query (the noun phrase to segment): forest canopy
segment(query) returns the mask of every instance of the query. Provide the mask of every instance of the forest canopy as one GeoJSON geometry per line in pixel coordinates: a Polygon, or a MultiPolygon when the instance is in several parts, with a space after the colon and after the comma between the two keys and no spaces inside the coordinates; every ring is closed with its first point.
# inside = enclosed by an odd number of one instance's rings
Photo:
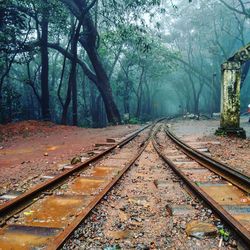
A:
{"type": "MultiPolygon", "coordinates": [[[[50,120],[56,123],[96,127],[127,122],[145,121],[161,116],[180,112],[205,113],[218,112],[220,99],[220,65],[239,49],[250,41],[249,32],[250,3],[239,0],[208,0],[178,0],[174,1],[146,0],[59,0],[2,0],[0,6],[0,123],[30,119],[50,120]]],[[[248,76],[249,62],[243,66],[242,97],[242,109],[248,104],[250,88],[248,76]]]]}

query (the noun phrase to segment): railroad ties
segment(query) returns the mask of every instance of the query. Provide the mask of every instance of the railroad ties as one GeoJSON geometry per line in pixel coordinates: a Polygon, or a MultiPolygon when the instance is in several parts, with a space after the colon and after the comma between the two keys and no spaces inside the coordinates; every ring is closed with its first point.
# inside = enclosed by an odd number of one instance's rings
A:
{"type": "MultiPolygon", "coordinates": [[[[106,204],[107,208],[116,210],[110,214],[117,214],[122,213],[127,218],[127,209],[132,206],[132,211],[141,217],[132,216],[128,221],[135,220],[136,225],[143,230],[143,223],[149,223],[152,217],[156,225],[150,224],[152,229],[161,230],[160,226],[166,231],[175,224],[171,221],[173,217],[189,217],[196,218],[200,207],[199,200],[204,201],[221,220],[230,226],[246,245],[250,245],[250,216],[249,177],[242,174],[229,167],[210,158],[210,153],[205,145],[194,143],[190,146],[181,141],[173,134],[158,124],[153,127],[146,126],[118,142],[114,139],[110,139],[105,143],[99,143],[94,150],[85,155],[84,161],[64,169],[59,176],[43,176],[44,182],[36,187],[24,193],[9,192],[2,197],[7,201],[0,206],[0,249],[33,249],[37,248],[54,249],[59,249],[100,202],[104,203],[108,198],[108,193],[131,167],[129,183],[136,189],[132,194],[121,201],[123,205],[122,210],[117,210],[115,205],[106,204]],[[154,206],[157,199],[162,206],[158,215],[154,206]],[[145,190],[137,190],[137,186],[141,181],[145,190]],[[147,167],[138,166],[138,162],[147,162],[147,167]],[[140,209],[147,212],[140,214],[140,209]],[[157,215],[161,220],[157,222],[157,215]],[[157,158],[158,163],[154,164],[157,158]]],[[[117,229],[106,231],[107,237],[112,237],[117,240],[129,239],[135,241],[145,233],[127,230],[125,226],[117,229]]],[[[179,228],[189,233],[195,224],[207,229],[207,234],[217,236],[217,227],[203,221],[186,223],[188,220],[180,223],[179,228]]],[[[121,189],[117,189],[124,193],[132,187],[124,183],[121,189]]],[[[110,224],[113,218],[107,218],[110,224]]],[[[175,233],[166,237],[174,237],[175,233]]]]}
{"type": "Polygon", "coordinates": [[[192,147],[183,142],[167,129],[165,131],[168,137],[164,143],[169,147],[163,147],[162,142],[155,142],[154,145],[156,150],[162,158],[186,184],[200,199],[204,200],[223,221],[225,221],[248,246],[250,245],[250,200],[249,196],[250,186],[250,177],[244,175],[229,167],[210,158],[209,156],[207,148],[201,147],[195,143],[191,144],[192,147]]]}
{"type": "Polygon", "coordinates": [[[119,142],[114,139],[108,139],[106,143],[102,143],[98,144],[90,159],[87,158],[85,162],[69,168],[64,168],[65,171],[59,176],[42,176],[46,181],[26,193],[20,195],[13,192],[7,193],[1,198],[8,201],[0,206],[1,219],[0,236],[0,249],[33,249],[42,247],[48,249],[55,249],[59,248],[79,224],[98,203],[134,162],[142,152],[140,145],[146,141],[149,137],[148,125],[131,134],[119,142]],[[133,150],[127,149],[125,145],[135,139],[133,150]],[[144,135],[137,138],[138,133],[142,133],[144,135]],[[118,148],[121,143],[124,147],[118,148]]]}

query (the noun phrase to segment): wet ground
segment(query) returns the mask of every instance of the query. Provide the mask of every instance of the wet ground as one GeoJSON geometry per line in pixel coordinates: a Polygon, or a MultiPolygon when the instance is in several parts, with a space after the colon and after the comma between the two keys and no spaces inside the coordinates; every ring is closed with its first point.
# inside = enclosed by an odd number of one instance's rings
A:
{"type": "Polygon", "coordinates": [[[207,148],[210,153],[212,157],[250,176],[250,124],[248,121],[248,117],[243,117],[241,120],[241,126],[246,130],[247,139],[234,138],[230,137],[216,136],[214,134],[216,130],[219,126],[219,120],[176,120],[173,122],[171,122],[171,128],[175,134],[188,143],[195,147],[200,147],[207,148]]]}
{"type": "MultiPolygon", "coordinates": [[[[97,207],[87,220],[74,234],[64,247],[64,249],[103,249],[107,250],[126,249],[217,249],[220,243],[219,235],[214,232],[214,225],[219,221],[210,210],[191,196],[188,190],[183,189],[183,184],[167,167],[158,157],[150,144],[139,160],[97,207]],[[187,232],[198,226],[210,228],[213,236],[202,239],[188,236],[187,232]]],[[[58,127],[49,131],[43,131],[25,136],[16,136],[3,141],[0,146],[0,166],[1,170],[0,183],[2,189],[23,185],[28,179],[40,174],[50,174],[58,172],[63,162],[68,162],[75,156],[83,153],[94,147],[96,143],[105,142],[107,138],[120,137],[135,130],[139,126],[125,126],[111,127],[104,129],[84,129],[72,127],[58,127]]],[[[212,156],[250,175],[250,140],[214,136],[214,132],[219,126],[219,120],[176,120],[170,124],[175,133],[185,141],[194,145],[203,145],[212,156]]],[[[237,243],[233,237],[226,245],[222,244],[222,249],[236,249],[237,243]]],[[[244,118],[241,125],[246,129],[248,138],[250,137],[250,124],[244,118]]],[[[105,170],[100,169],[100,174],[105,170]]],[[[120,163],[116,159],[115,164],[120,163]]],[[[107,165],[115,163],[107,162],[107,165]]]]}
{"type": "Polygon", "coordinates": [[[0,194],[10,189],[24,191],[28,188],[27,184],[40,175],[51,176],[58,174],[62,171],[64,165],[70,163],[71,159],[88,151],[95,148],[95,143],[105,143],[107,138],[120,138],[134,131],[140,127],[136,125],[111,126],[106,128],[98,129],[89,129],[70,126],[61,126],[50,123],[46,123],[33,121],[29,121],[0,127],[0,133],[1,137],[0,146],[0,194]]]}
{"type": "MultiPolygon", "coordinates": [[[[176,176],[160,159],[153,148],[152,144],[149,145],[138,161],[119,182],[95,210],[85,223],[81,225],[63,248],[64,250],[73,249],[103,249],[107,250],[130,249],[144,250],[163,249],[217,249],[220,243],[220,239],[215,224],[220,222],[213,214],[211,210],[207,208],[193,198],[183,187],[183,183],[176,176]],[[200,237],[196,234],[196,230],[206,232],[207,236],[204,235],[200,237]]],[[[223,243],[220,249],[232,249],[236,246],[236,242],[232,238],[226,245],[223,243]]]]}
{"type": "Polygon", "coordinates": [[[115,151],[93,165],[91,164],[76,175],[71,177],[52,191],[44,193],[33,200],[32,204],[5,221],[6,224],[0,229],[0,249],[8,250],[31,249],[55,249],[54,243],[60,236],[61,231],[67,228],[70,223],[74,223],[79,214],[86,214],[91,204],[95,204],[96,200],[101,194],[100,192],[105,191],[112,180],[121,174],[124,168],[127,164],[136,154],[141,148],[140,146],[148,136],[149,128],[133,141],[120,149],[116,147],[115,151]]]}

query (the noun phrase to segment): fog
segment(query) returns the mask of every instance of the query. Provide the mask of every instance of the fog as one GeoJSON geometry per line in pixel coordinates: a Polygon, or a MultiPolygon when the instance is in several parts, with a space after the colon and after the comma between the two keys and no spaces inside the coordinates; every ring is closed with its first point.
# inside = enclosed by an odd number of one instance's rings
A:
{"type": "MultiPolygon", "coordinates": [[[[240,0],[178,0],[166,1],[148,0],[139,1],[123,0],[73,1],[69,3],[65,0],[57,1],[51,0],[27,1],[5,0],[0,7],[1,18],[0,87],[0,120],[2,124],[22,120],[49,120],[56,123],[89,127],[102,127],[110,124],[137,123],[151,120],[158,117],[190,113],[190,114],[211,116],[211,114],[220,112],[221,82],[221,64],[225,62],[239,50],[250,42],[250,25],[249,2],[240,0]]],[[[250,99],[250,80],[248,72],[250,63],[247,61],[242,67],[241,100],[241,113],[246,112],[250,99]]]]}

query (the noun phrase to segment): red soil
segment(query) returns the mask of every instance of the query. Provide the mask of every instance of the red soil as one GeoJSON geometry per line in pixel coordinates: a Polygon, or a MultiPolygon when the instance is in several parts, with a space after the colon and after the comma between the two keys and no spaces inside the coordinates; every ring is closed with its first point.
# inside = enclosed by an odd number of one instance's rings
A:
{"type": "Polygon", "coordinates": [[[137,129],[138,126],[125,125],[119,126],[112,126],[100,129],[89,129],[70,126],[66,126],[56,125],[50,122],[28,121],[4,125],[0,125],[0,190],[8,186],[17,185],[22,181],[35,175],[45,174],[45,175],[58,170],[59,164],[69,162],[73,157],[93,148],[95,143],[105,142],[107,138],[118,138],[126,135],[137,129]]]}

